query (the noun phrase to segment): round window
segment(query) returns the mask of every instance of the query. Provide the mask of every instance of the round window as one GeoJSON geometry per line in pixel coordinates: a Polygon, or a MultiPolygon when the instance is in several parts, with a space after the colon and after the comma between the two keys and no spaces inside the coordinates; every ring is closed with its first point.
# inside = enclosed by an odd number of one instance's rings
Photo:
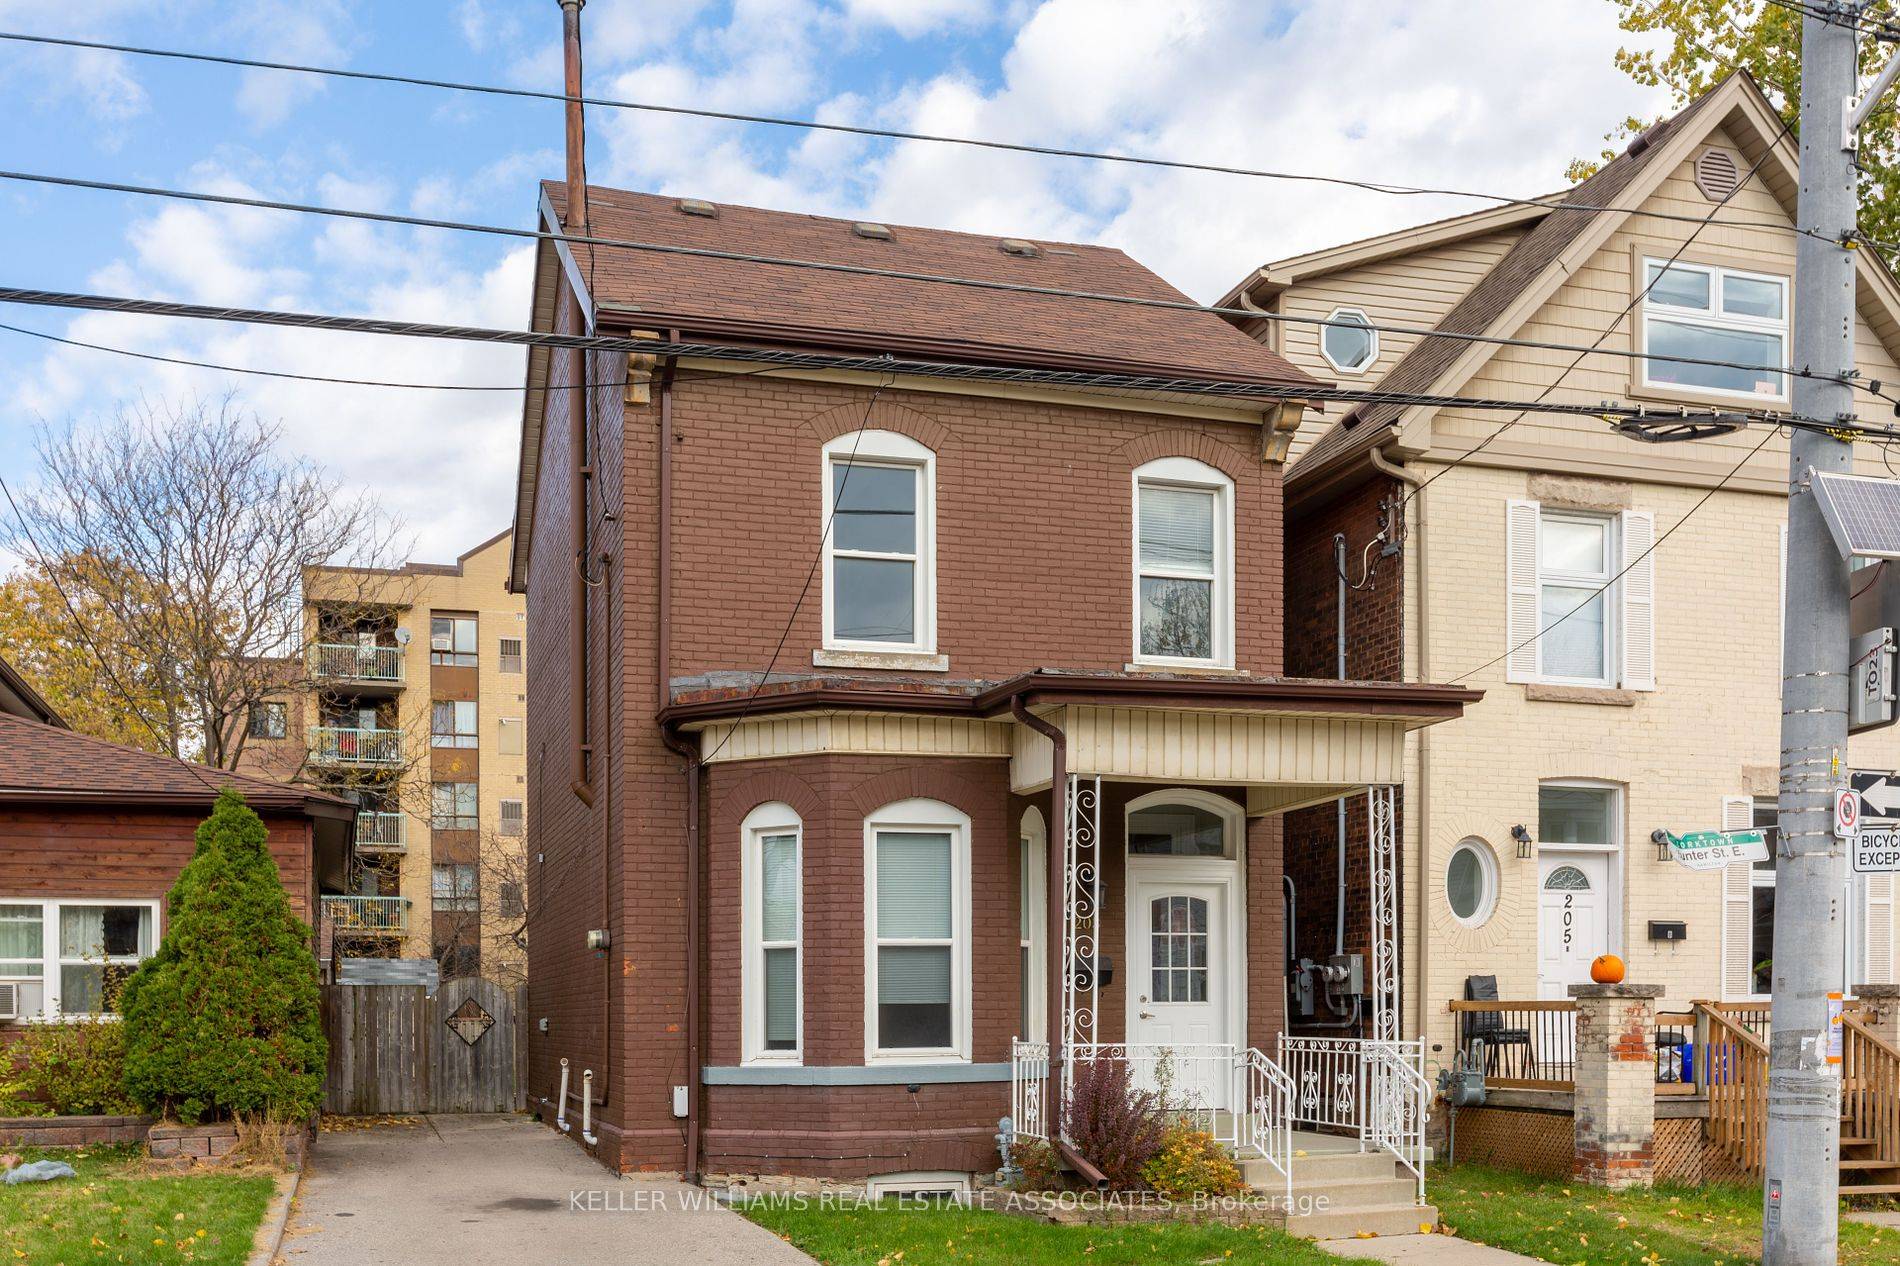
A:
{"type": "Polygon", "coordinates": [[[1453,850],[1445,872],[1446,899],[1454,916],[1467,925],[1478,926],[1487,921],[1495,906],[1498,884],[1497,867],[1494,855],[1483,841],[1471,837],[1463,841],[1453,850]]]}
{"type": "Polygon", "coordinates": [[[1365,314],[1357,309],[1341,308],[1330,313],[1321,333],[1321,351],[1333,367],[1343,372],[1358,373],[1368,368],[1378,355],[1378,334],[1365,314]]]}

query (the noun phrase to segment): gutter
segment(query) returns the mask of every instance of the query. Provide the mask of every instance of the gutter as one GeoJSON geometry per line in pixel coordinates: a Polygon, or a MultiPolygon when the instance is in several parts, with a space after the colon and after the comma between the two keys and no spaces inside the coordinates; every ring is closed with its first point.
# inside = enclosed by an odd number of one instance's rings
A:
{"type": "MultiPolygon", "coordinates": [[[[1407,811],[1415,807],[1418,826],[1417,863],[1416,955],[1418,987],[1410,992],[1417,997],[1417,1031],[1423,1036],[1426,1018],[1425,983],[1428,979],[1430,916],[1426,864],[1430,825],[1430,727],[1419,731],[1418,748],[1419,769],[1418,786],[1407,811]]],[[[1372,468],[1410,487],[1416,540],[1417,674],[1422,678],[1429,674],[1428,604],[1427,581],[1428,545],[1424,478],[1390,461],[1381,446],[1366,450],[1372,468]]],[[[1401,670],[1403,674],[1404,618],[1400,609],[1401,670]]]]}

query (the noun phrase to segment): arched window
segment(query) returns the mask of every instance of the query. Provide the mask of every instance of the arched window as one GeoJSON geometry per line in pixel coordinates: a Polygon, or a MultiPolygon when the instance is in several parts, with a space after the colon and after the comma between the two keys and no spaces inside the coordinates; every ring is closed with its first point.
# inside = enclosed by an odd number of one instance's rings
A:
{"type": "Polygon", "coordinates": [[[901,434],[876,430],[850,432],[827,443],[823,450],[823,635],[825,648],[848,651],[933,653],[935,648],[934,486],[935,456],[929,448],[901,434]]]}
{"type": "Polygon", "coordinates": [[[791,806],[774,801],[754,808],[741,824],[743,1061],[748,1062],[802,1062],[802,822],[791,806]]]}
{"type": "Polygon", "coordinates": [[[1200,791],[1178,790],[1152,793],[1129,803],[1126,822],[1128,854],[1132,857],[1234,858],[1241,808],[1230,801],[1200,791]]]}
{"type": "Polygon", "coordinates": [[[1233,661],[1234,494],[1232,481],[1217,469],[1189,458],[1171,457],[1149,462],[1134,471],[1134,660],[1140,664],[1231,668],[1233,661]]]}
{"type": "Polygon", "coordinates": [[[884,806],[865,819],[866,920],[866,1055],[870,1062],[967,1062],[971,1056],[971,930],[969,859],[970,817],[953,807],[934,800],[913,799],[884,806]]]}

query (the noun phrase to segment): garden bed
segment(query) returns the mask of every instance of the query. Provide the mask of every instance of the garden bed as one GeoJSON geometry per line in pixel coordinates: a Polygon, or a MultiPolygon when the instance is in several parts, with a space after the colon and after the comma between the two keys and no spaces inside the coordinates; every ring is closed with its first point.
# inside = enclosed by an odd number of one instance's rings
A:
{"type": "Polygon", "coordinates": [[[23,1152],[25,1159],[52,1159],[72,1164],[78,1176],[49,1182],[0,1185],[0,1260],[51,1263],[190,1262],[213,1266],[238,1266],[248,1260],[255,1235],[276,1189],[273,1175],[259,1171],[156,1172],[135,1144],[109,1147],[23,1152]]]}

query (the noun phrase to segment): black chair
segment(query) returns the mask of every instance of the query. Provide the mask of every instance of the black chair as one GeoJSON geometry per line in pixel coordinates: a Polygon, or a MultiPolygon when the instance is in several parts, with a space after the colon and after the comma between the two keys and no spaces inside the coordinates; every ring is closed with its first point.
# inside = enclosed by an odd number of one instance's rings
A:
{"type": "MultiPolygon", "coordinates": [[[[1462,1014],[1463,1030],[1460,1043],[1468,1067],[1481,1063],[1486,1075],[1497,1075],[1501,1052],[1507,1048],[1519,1048],[1523,1053],[1523,1061],[1528,1066],[1531,1061],[1531,1035],[1528,1028],[1505,1028],[1502,1013],[1495,1011],[1467,1011],[1462,1014]]],[[[1464,992],[1467,1001],[1496,1002],[1499,998],[1495,975],[1467,976],[1464,992]]]]}

